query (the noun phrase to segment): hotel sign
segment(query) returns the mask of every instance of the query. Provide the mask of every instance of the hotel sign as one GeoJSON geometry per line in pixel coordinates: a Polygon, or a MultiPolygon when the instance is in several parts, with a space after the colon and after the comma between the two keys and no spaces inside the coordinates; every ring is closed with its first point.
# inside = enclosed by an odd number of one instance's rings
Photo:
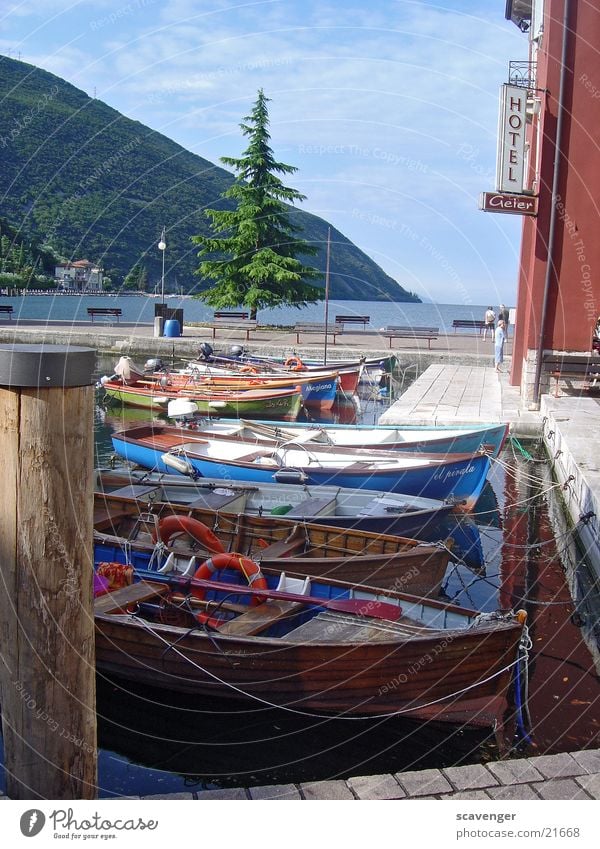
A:
{"type": "Polygon", "coordinates": [[[508,192],[517,193],[522,192],[524,184],[525,141],[527,90],[517,86],[505,84],[501,86],[501,93],[496,181],[496,191],[501,192],[508,192]]]}
{"type": "Polygon", "coordinates": [[[521,194],[514,194],[498,192],[484,192],[480,195],[479,204],[479,208],[484,211],[535,216],[537,215],[538,197],[536,196],[521,194]]]}

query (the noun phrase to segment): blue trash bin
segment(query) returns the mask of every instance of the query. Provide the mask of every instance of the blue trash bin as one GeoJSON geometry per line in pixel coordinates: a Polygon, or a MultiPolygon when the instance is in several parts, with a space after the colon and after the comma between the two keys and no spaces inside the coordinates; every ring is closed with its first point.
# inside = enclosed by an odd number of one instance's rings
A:
{"type": "Polygon", "coordinates": [[[173,319],[169,319],[164,322],[164,337],[178,337],[181,335],[181,331],[179,321],[173,319]]]}

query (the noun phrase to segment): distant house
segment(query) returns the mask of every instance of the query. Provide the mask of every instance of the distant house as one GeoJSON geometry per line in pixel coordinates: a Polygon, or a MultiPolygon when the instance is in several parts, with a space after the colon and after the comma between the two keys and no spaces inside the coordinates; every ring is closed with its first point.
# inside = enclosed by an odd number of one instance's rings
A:
{"type": "Polygon", "coordinates": [[[83,293],[93,291],[97,291],[102,289],[103,272],[102,268],[86,259],[65,263],[56,266],[54,276],[58,283],[60,289],[67,289],[83,293]]]}

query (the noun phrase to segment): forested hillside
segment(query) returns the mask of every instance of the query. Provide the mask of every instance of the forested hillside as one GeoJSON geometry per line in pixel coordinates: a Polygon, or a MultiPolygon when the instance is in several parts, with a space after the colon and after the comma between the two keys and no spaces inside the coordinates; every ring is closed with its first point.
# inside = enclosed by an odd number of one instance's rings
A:
{"type": "MultiPolygon", "coordinates": [[[[198,291],[211,285],[193,274],[199,263],[190,236],[208,232],[204,208],[217,206],[220,195],[233,182],[230,173],[84,93],[60,78],[22,62],[4,57],[0,58],[0,95],[3,101],[0,116],[0,214],[22,242],[36,244],[44,255],[56,254],[72,260],[84,258],[102,264],[113,285],[119,286],[132,270],[151,287],[160,278],[160,255],[156,248],[163,224],[167,229],[166,290],[198,291]]],[[[418,301],[338,231],[332,229],[331,297],[339,299],[418,301]]],[[[320,247],[320,253],[309,262],[324,271],[327,222],[298,209],[292,216],[301,229],[303,238],[320,247]]]]}

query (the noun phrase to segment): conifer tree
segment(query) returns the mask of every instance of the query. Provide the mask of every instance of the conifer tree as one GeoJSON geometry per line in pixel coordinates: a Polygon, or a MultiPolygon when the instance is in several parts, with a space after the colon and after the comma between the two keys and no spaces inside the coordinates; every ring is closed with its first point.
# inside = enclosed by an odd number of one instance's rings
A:
{"type": "Polygon", "coordinates": [[[299,237],[300,229],[290,222],[288,205],[306,198],[294,189],[285,186],[277,174],[293,174],[298,168],[276,161],[270,145],[268,99],[261,88],[251,112],[240,125],[243,135],[249,138],[248,146],[240,158],[222,157],[220,161],[236,170],[236,181],[221,196],[234,201],[235,209],[206,209],[213,236],[194,236],[192,241],[201,247],[198,256],[202,260],[197,273],[213,283],[212,287],[198,296],[213,308],[247,306],[252,319],[259,308],[289,305],[299,307],[322,299],[322,290],[306,281],[321,278],[321,272],[296,258],[300,255],[310,256],[318,253],[318,249],[299,237]]]}

